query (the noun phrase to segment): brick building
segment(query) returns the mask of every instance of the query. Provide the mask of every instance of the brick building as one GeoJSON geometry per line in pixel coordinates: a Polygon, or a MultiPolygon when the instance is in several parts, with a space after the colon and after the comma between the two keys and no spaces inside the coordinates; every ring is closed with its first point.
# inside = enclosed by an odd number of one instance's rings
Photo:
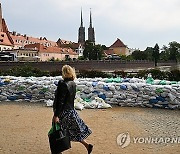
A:
{"type": "MultiPolygon", "coordinates": [[[[64,60],[67,59],[77,59],[78,57],[77,49],[75,47],[74,49],[69,47],[58,46],[58,43],[54,41],[49,40],[45,37],[35,38],[37,37],[28,36],[25,34],[23,35],[14,31],[12,32],[9,31],[5,21],[2,17],[2,13],[1,4],[0,2],[0,52],[4,52],[4,51],[13,53],[14,57],[10,59],[13,59],[19,61],[23,60],[24,61],[32,61],[36,58],[40,61],[46,61],[52,59],[64,60]]],[[[1,53],[2,58],[0,58],[0,60],[7,60],[7,56],[10,56],[8,55],[3,55],[3,53],[1,53]]],[[[71,42],[72,41],[67,41],[63,44],[67,44],[67,42],[71,42]]]]}
{"type": "Polygon", "coordinates": [[[114,55],[119,55],[117,56],[123,55],[127,56],[130,55],[130,51],[128,47],[118,38],[117,39],[111,46],[110,46],[108,50],[104,50],[104,54],[107,56],[114,55]]]}

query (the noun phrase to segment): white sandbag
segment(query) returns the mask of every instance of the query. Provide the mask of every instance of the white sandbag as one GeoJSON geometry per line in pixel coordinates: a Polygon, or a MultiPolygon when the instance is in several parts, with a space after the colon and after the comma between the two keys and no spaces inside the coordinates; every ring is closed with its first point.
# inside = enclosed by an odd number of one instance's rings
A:
{"type": "Polygon", "coordinates": [[[74,103],[74,108],[78,110],[83,110],[84,109],[84,105],[79,102],[75,102],[77,103],[74,103]]]}
{"type": "Polygon", "coordinates": [[[97,87],[101,89],[103,89],[104,85],[104,83],[102,82],[98,82],[97,87]]]}
{"type": "Polygon", "coordinates": [[[96,97],[95,98],[95,99],[98,104],[97,108],[101,109],[112,108],[110,104],[105,103],[105,102],[102,98],[96,97]]]}
{"type": "Polygon", "coordinates": [[[171,109],[175,109],[179,107],[180,106],[176,105],[168,104],[168,107],[171,109]]]}
{"type": "Polygon", "coordinates": [[[161,108],[164,106],[159,104],[154,104],[154,106],[161,108]]]}
{"type": "Polygon", "coordinates": [[[109,88],[111,91],[115,91],[116,89],[114,85],[110,85],[109,88]]]}
{"type": "Polygon", "coordinates": [[[49,107],[53,106],[53,100],[47,99],[49,100],[45,100],[46,106],[49,107]]]}
{"type": "Polygon", "coordinates": [[[111,98],[115,95],[112,94],[114,93],[110,91],[106,92],[103,93],[105,94],[107,98],[111,98]]]}
{"type": "Polygon", "coordinates": [[[85,108],[87,108],[94,109],[98,107],[98,102],[95,101],[97,100],[94,100],[90,102],[89,101],[85,108]]]}
{"type": "Polygon", "coordinates": [[[76,86],[77,90],[81,90],[80,91],[84,90],[85,87],[86,89],[86,85],[78,85],[76,86]]]}
{"type": "Polygon", "coordinates": [[[174,101],[176,97],[177,96],[175,96],[170,93],[168,95],[171,101],[174,101]]]}

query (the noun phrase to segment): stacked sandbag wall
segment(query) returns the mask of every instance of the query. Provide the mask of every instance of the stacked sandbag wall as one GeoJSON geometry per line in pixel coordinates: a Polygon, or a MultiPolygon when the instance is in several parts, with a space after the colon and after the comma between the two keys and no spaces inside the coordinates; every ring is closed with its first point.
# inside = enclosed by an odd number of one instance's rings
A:
{"type": "MultiPolygon", "coordinates": [[[[77,93],[76,98],[80,98],[87,102],[91,102],[97,97],[101,98],[107,103],[112,105],[127,106],[136,107],[134,106],[157,108],[180,109],[180,82],[173,82],[162,80],[155,80],[149,77],[147,80],[135,78],[125,78],[127,79],[119,78],[110,78],[112,79],[104,78],[79,78],[75,81],[77,85],[77,93]]],[[[7,77],[0,76],[0,101],[16,101],[21,102],[19,101],[40,102],[47,102],[47,100],[53,100],[55,91],[57,86],[58,80],[62,79],[60,76],[56,77],[19,77],[5,76],[7,77]]]]}

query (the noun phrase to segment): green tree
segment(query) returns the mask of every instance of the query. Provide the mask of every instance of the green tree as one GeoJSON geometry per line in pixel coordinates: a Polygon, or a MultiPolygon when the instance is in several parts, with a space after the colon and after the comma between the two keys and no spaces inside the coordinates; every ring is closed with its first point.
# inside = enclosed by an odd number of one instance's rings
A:
{"type": "Polygon", "coordinates": [[[95,45],[89,41],[87,40],[85,43],[85,48],[83,54],[84,58],[86,59],[93,60],[97,60],[102,59],[103,49],[101,45],[95,45]]]}
{"type": "Polygon", "coordinates": [[[146,60],[147,59],[147,55],[146,52],[138,50],[135,50],[132,54],[133,59],[138,60],[146,60]]]}
{"type": "Polygon", "coordinates": [[[161,50],[160,56],[160,60],[168,61],[169,60],[170,52],[168,47],[164,45],[161,50]]]}
{"type": "Polygon", "coordinates": [[[160,59],[163,60],[173,60],[177,61],[175,62],[180,61],[180,43],[178,43],[174,41],[175,42],[171,42],[167,45],[169,46],[165,46],[165,44],[162,49],[162,52],[160,54],[160,59]]]}
{"type": "Polygon", "coordinates": [[[107,50],[109,48],[105,46],[107,45],[103,45],[101,46],[103,50],[107,50]]]}
{"type": "Polygon", "coordinates": [[[93,50],[93,46],[94,46],[92,42],[91,44],[91,42],[87,40],[85,43],[85,48],[83,52],[84,59],[91,59],[91,53],[93,50]]]}
{"type": "Polygon", "coordinates": [[[145,51],[143,52],[145,52],[147,56],[147,60],[154,60],[152,54],[153,56],[153,49],[154,51],[153,47],[147,47],[145,51]]]}
{"type": "Polygon", "coordinates": [[[177,62],[179,60],[180,54],[180,44],[174,41],[175,42],[170,42],[169,45],[169,49],[170,53],[169,58],[171,60],[175,60],[177,62]]]}
{"type": "Polygon", "coordinates": [[[154,49],[153,52],[152,57],[153,55],[155,66],[157,66],[157,62],[159,59],[160,54],[159,51],[159,46],[156,42],[156,44],[153,49],[154,49]]]}
{"type": "Polygon", "coordinates": [[[95,45],[94,47],[95,55],[95,59],[98,60],[102,59],[103,49],[104,48],[100,45],[95,45]]]}

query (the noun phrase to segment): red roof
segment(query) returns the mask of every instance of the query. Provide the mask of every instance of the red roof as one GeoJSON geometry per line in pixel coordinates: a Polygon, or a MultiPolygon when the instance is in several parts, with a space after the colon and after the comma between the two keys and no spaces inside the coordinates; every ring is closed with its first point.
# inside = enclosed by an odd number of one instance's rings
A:
{"type": "Polygon", "coordinates": [[[39,43],[37,43],[33,44],[25,45],[25,48],[36,49],[34,48],[38,49],[39,52],[55,53],[60,53],[65,54],[76,55],[78,54],[71,49],[72,48],[67,48],[53,47],[46,47],[43,45],[39,43]]]}
{"type": "Polygon", "coordinates": [[[4,19],[2,19],[2,31],[0,33],[0,45],[4,45],[11,46],[13,45],[13,41],[9,34],[8,29],[8,28],[4,19]]]}
{"type": "Polygon", "coordinates": [[[122,47],[126,47],[126,46],[118,37],[117,40],[109,47],[111,48],[122,47]]]}
{"type": "Polygon", "coordinates": [[[4,32],[0,32],[0,45],[5,45],[12,46],[13,45],[8,37],[8,35],[4,32]]]}
{"type": "Polygon", "coordinates": [[[22,45],[20,46],[24,45],[38,43],[40,43],[46,46],[57,46],[57,43],[53,41],[48,40],[44,37],[45,38],[40,37],[42,38],[37,38],[24,35],[19,34],[15,35],[17,34],[13,35],[11,32],[10,34],[14,42],[14,45],[22,45]]]}

